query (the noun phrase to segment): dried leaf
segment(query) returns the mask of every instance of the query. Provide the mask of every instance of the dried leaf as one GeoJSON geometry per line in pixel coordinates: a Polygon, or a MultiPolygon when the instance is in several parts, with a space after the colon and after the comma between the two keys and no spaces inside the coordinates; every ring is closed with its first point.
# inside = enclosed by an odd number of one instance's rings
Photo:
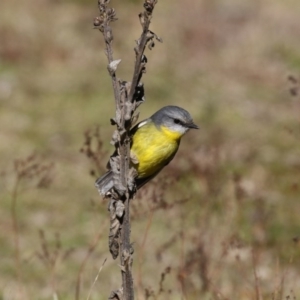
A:
{"type": "Polygon", "coordinates": [[[121,59],[117,59],[119,60],[115,60],[109,63],[108,68],[108,70],[110,74],[114,74],[116,71],[118,66],[121,61],[121,59]]]}
{"type": "Polygon", "coordinates": [[[160,37],[156,35],[155,36],[156,40],[161,43],[163,43],[163,39],[160,37]]]}
{"type": "Polygon", "coordinates": [[[139,13],[138,18],[139,16],[140,23],[142,27],[144,26],[145,22],[145,18],[143,13],[139,13]]]}
{"type": "Polygon", "coordinates": [[[116,209],[116,205],[118,201],[111,199],[109,203],[108,209],[110,212],[110,222],[109,241],[109,248],[110,252],[112,255],[113,259],[117,258],[119,254],[119,243],[120,229],[120,225],[121,225],[119,220],[117,217],[116,209]]]}
{"type": "Polygon", "coordinates": [[[115,119],[116,118],[111,118],[110,121],[111,125],[117,125],[117,123],[115,119]]]}
{"type": "Polygon", "coordinates": [[[119,256],[119,242],[118,238],[120,237],[116,236],[111,236],[113,237],[109,237],[109,250],[114,260],[115,259],[119,256]]]}
{"type": "Polygon", "coordinates": [[[134,126],[138,120],[139,118],[139,112],[136,113],[136,114],[132,116],[131,121],[131,125],[134,126]]]}
{"type": "Polygon", "coordinates": [[[119,175],[120,165],[120,160],[119,156],[111,156],[110,161],[110,165],[112,172],[113,170],[113,172],[115,176],[117,173],[117,177],[119,175]]]}
{"type": "Polygon", "coordinates": [[[94,18],[94,23],[93,24],[96,28],[100,26],[103,22],[103,21],[99,16],[94,18]]]}
{"type": "Polygon", "coordinates": [[[125,104],[125,107],[124,118],[126,121],[131,120],[131,117],[134,111],[134,106],[132,102],[127,101],[125,104]]]}
{"type": "Polygon", "coordinates": [[[125,81],[124,86],[126,90],[127,95],[129,95],[131,87],[131,82],[126,82],[125,81]]]}
{"type": "Polygon", "coordinates": [[[112,138],[110,142],[111,145],[116,146],[118,144],[119,140],[119,132],[116,130],[115,130],[112,136],[112,138]]]}
{"type": "Polygon", "coordinates": [[[118,266],[119,266],[122,271],[122,272],[126,272],[125,266],[123,266],[119,264],[118,266]]]}
{"type": "Polygon", "coordinates": [[[111,292],[111,293],[108,299],[111,300],[123,300],[123,289],[122,287],[119,289],[111,292]]]}
{"type": "Polygon", "coordinates": [[[122,218],[123,215],[125,210],[125,206],[123,202],[121,201],[117,201],[116,208],[116,215],[119,219],[122,218]]]}
{"type": "Polygon", "coordinates": [[[136,169],[132,167],[132,169],[131,167],[128,174],[127,183],[128,188],[131,192],[135,192],[136,190],[136,185],[135,178],[136,178],[138,174],[136,169]]]}
{"type": "Polygon", "coordinates": [[[151,40],[148,45],[149,50],[152,50],[155,46],[155,44],[153,40],[151,40]]]}

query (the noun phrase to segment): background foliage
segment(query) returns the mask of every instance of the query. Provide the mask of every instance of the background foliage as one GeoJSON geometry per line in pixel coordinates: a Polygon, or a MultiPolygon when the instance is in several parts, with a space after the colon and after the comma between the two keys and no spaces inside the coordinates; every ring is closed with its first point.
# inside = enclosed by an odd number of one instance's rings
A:
{"type": "MultiPolygon", "coordinates": [[[[148,53],[149,62],[144,80],[147,100],[140,108],[142,120],[164,105],[173,104],[181,106],[190,111],[201,130],[190,132],[184,139],[175,160],[150,184],[140,191],[133,208],[132,239],[135,243],[134,273],[137,299],[255,299],[288,299],[300,297],[299,221],[300,201],[300,99],[298,94],[300,61],[299,16],[300,2],[295,0],[249,1],[193,0],[179,1],[166,0],[158,2],[151,29],[165,40],[148,53]]],[[[105,202],[98,197],[91,171],[101,173],[112,149],[109,145],[112,129],[108,121],[114,110],[111,84],[107,72],[102,40],[99,32],[92,29],[93,17],[97,15],[97,0],[30,0],[24,1],[2,0],[0,15],[0,101],[1,232],[0,281],[1,299],[50,299],[56,293],[59,299],[74,299],[76,287],[80,287],[80,299],[86,299],[90,291],[92,299],[106,299],[112,289],[120,287],[119,266],[110,257],[107,248],[108,216],[105,202]],[[89,149],[96,150],[97,136],[79,152],[87,136],[94,134],[98,125],[100,130],[100,170],[83,154],[89,149]],[[16,229],[12,220],[18,221],[19,264],[15,250],[16,229]],[[107,259],[93,288],[90,287],[106,257],[107,259]]],[[[134,40],[139,36],[140,28],[137,16],[142,1],[116,1],[112,2],[120,20],[113,25],[115,37],[115,57],[123,59],[118,71],[121,78],[129,80],[132,74],[134,40]]]]}

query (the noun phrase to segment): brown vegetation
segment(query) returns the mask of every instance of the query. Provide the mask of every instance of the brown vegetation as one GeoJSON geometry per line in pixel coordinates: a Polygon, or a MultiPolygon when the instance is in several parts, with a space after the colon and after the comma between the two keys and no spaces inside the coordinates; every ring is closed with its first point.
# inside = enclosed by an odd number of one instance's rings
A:
{"type": "MultiPolygon", "coordinates": [[[[167,103],[179,105],[189,110],[202,130],[185,135],[175,159],[160,175],[139,192],[132,208],[132,239],[135,243],[135,261],[133,267],[137,299],[296,299],[300,297],[299,245],[300,177],[300,106],[299,89],[300,49],[298,12],[300,8],[300,1],[219,1],[199,0],[178,1],[167,0],[158,2],[152,27],[165,41],[148,54],[148,72],[145,81],[147,102],[140,108],[142,120],[167,103]]],[[[112,130],[108,118],[113,115],[111,84],[107,75],[102,43],[97,32],[92,30],[97,3],[93,1],[20,1],[2,0],[0,16],[0,74],[1,204],[0,219],[1,231],[0,286],[2,299],[73,299],[78,292],[81,299],[107,299],[110,290],[120,285],[119,268],[107,252],[107,233],[109,226],[107,203],[101,201],[93,186],[95,177],[102,172],[112,150],[109,143],[112,130]],[[23,177],[14,166],[15,161],[33,164],[32,157],[37,160],[36,170],[45,170],[23,177]],[[79,150],[87,139],[82,152],[89,147],[98,153],[92,164],[79,150]],[[101,130],[94,134],[95,126],[101,130]]],[[[136,17],[140,9],[140,1],[113,1],[120,20],[114,24],[116,58],[124,58],[118,69],[122,78],[132,73],[134,40],[140,35],[136,17]]]]}

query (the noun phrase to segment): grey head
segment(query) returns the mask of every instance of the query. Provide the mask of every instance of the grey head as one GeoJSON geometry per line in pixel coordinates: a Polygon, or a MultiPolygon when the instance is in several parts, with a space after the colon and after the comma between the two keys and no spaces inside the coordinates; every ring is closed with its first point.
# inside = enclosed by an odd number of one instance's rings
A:
{"type": "Polygon", "coordinates": [[[166,127],[170,130],[172,131],[181,133],[182,135],[186,133],[189,129],[199,129],[199,127],[195,124],[194,123],[190,114],[184,109],[177,106],[165,106],[152,115],[150,118],[159,129],[162,126],[166,127]]]}

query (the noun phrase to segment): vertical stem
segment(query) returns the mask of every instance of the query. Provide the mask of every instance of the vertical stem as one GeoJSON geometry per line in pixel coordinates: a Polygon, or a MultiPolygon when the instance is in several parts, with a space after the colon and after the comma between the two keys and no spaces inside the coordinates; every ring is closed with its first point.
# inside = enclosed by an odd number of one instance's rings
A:
{"type": "MultiPolygon", "coordinates": [[[[106,51],[107,58],[109,63],[111,63],[113,60],[112,39],[113,40],[112,32],[111,28],[107,23],[107,26],[105,26],[103,34],[105,39],[106,51]]],[[[113,87],[115,102],[115,104],[116,108],[120,107],[120,89],[118,81],[115,73],[113,72],[111,72],[112,83],[113,87]]]]}
{"type": "Polygon", "coordinates": [[[117,19],[113,8],[108,7],[109,0],[98,0],[98,7],[101,14],[94,19],[94,24],[102,32],[104,37],[108,62],[108,70],[111,76],[114,93],[116,112],[115,124],[117,124],[117,130],[113,137],[113,142],[116,148],[118,159],[110,161],[114,177],[114,184],[115,192],[112,193],[112,205],[110,206],[111,220],[111,229],[109,239],[111,253],[115,259],[118,254],[118,247],[111,247],[111,245],[120,244],[120,254],[122,281],[122,288],[116,292],[112,292],[110,299],[117,299],[134,300],[133,280],[131,271],[132,261],[132,247],[130,243],[130,201],[134,196],[134,188],[129,188],[129,182],[133,182],[134,178],[130,172],[130,142],[131,144],[130,130],[133,120],[134,111],[138,106],[137,102],[140,101],[134,96],[145,69],[146,59],[142,59],[144,55],[145,48],[148,42],[157,36],[149,31],[149,27],[153,9],[158,0],[145,0],[144,5],[145,11],[139,15],[143,29],[141,36],[135,49],[136,53],[136,60],[130,89],[129,93],[125,88],[122,81],[118,80],[115,73],[117,66],[117,62],[113,60],[113,54],[112,45],[113,37],[112,30],[109,24],[117,19]],[[119,208],[125,209],[120,213],[119,208]]]}
{"type": "Polygon", "coordinates": [[[123,255],[128,252],[130,256],[131,247],[130,242],[130,230],[131,232],[130,223],[130,200],[128,197],[125,201],[125,210],[124,215],[121,232],[121,256],[120,254],[121,265],[125,267],[125,270],[122,270],[123,293],[126,300],[133,300],[134,298],[133,281],[131,270],[131,266],[132,262],[129,255],[129,259],[128,259],[123,255]]]}

